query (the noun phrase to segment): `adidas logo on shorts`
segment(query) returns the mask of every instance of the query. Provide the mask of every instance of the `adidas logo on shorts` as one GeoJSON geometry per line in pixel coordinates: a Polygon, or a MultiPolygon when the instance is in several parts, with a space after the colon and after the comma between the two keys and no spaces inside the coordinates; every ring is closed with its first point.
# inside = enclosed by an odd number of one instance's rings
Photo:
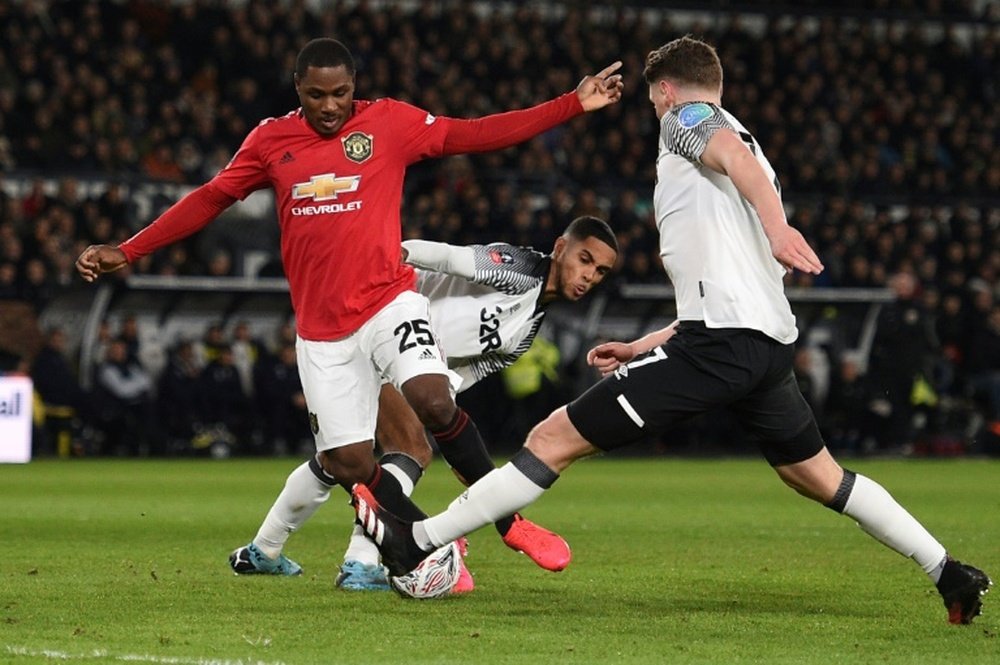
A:
{"type": "Polygon", "coordinates": [[[418,360],[435,360],[436,358],[435,354],[428,349],[424,349],[422,353],[418,356],[418,360]]]}

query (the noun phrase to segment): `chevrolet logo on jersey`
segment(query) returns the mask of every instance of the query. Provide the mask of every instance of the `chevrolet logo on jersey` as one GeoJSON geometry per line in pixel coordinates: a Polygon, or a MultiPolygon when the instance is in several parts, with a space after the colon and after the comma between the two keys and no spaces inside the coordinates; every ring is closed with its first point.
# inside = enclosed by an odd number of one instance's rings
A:
{"type": "Polygon", "coordinates": [[[310,198],[315,201],[324,201],[336,199],[339,194],[358,191],[361,176],[336,177],[335,174],[323,174],[311,177],[309,183],[301,183],[293,185],[292,198],[296,200],[310,198]]]}

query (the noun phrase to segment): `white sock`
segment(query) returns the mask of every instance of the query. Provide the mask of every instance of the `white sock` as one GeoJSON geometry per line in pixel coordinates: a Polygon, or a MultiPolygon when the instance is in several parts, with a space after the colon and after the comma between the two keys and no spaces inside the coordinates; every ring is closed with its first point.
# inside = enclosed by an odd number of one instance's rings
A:
{"type": "Polygon", "coordinates": [[[358,561],[367,565],[378,565],[380,562],[380,554],[374,542],[369,539],[360,525],[354,524],[347,549],[344,554],[344,562],[351,561],[358,561]]]}
{"type": "Polygon", "coordinates": [[[857,474],[849,497],[842,513],[855,519],[863,530],[888,547],[913,560],[936,582],[940,578],[942,561],[946,558],[946,549],[880,485],[867,477],[857,474]]]}
{"type": "Polygon", "coordinates": [[[479,528],[516,512],[538,499],[546,490],[530,479],[512,463],[508,463],[492,471],[471,486],[443,512],[414,524],[414,537],[418,545],[425,550],[435,549],[479,528]]]}
{"type": "MultiPolygon", "coordinates": [[[[380,555],[377,547],[358,524],[354,524],[347,549],[344,554],[344,561],[358,561],[367,565],[376,565],[380,563],[380,555]]],[[[414,488],[413,480],[404,471],[394,464],[385,462],[382,466],[383,472],[389,472],[399,481],[402,491],[406,496],[410,496],[414,488]]]]}
{"type": "Polygon", "coordinates": [[[319,507],[330,497],[330,486],[323,483],[311,472],[308,462],[301,465],[291,472],[282,491],[278,496],[261,525],[253,543],[267,556],[273,559],[279,556],[288,537],[312,516],[319,507]]]}

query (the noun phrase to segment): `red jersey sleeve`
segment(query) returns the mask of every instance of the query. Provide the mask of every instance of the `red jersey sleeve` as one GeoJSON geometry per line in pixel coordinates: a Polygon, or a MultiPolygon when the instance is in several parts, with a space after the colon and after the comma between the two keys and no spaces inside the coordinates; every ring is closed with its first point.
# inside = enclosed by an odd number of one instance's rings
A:
{"type": "Polygon", "coordinates": [[[156,220],[119,246],[130,263],[176,241],[186,237],[203,228],[237,200],[244,198],[254,191],[270,185],[260,154],[261,127],[269,121],[265,120],[248,135],[232,160],[212,180],[190,193],[168,209],[156,220]]]}
{"type": "Polygon", "coordinates": [[[383,130],[393,150],[397,151],[404,163],[408,165],[426,158],[439,157],[444,154],[444,142],[448,129],[448,118],[437,117],[427,111],[405,102],[389,98],[381,100],[387,104],[384,117],[386,121],[383,130]]]}
{"type": "Polygon", "coordinates": [[[453,154],[488,151],[513,146],[583,113],[583,108],[575,91],[571,91],[551,100],[526,109],[495,114],[476,119],[462,119],[448,118],[447,131],[444,144],[444,154],[453,154]]]}
{"type": "Polygon", "coordinates": [[[229,164],[225,167],[213,178],[212,183],[220,190],[236,199],[243,199],[253,192],[271,186],[263,161],[260,148],[263,141],[260,129],[273,119],[267,119],[250,132],[229,164]]]}
{"type": "Polygon", "coordinates": [[[236,200],[216,187],[213,180],[193,191],[172,206],[152,223],[124,242],[119,246],[130,263],[203,228],[236,200]]]}

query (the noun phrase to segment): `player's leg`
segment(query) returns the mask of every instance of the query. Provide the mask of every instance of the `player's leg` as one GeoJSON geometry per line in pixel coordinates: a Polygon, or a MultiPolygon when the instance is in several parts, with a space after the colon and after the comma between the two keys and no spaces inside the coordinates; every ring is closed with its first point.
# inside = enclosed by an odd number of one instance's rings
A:
{"type": "MultiPolygon", "coordinates": [[[[376,432],[376,439],[383,453],[379,461],[384,471],[393,474],[400,483],[404,494],[410,495],[423,472],[432,459],[432,450],[427,438],[425,429],[397,389],[388,383],[384,383],[380,391],[376,432]]],[[[384,568],[380,563],[380,555],[376,546],[355,522],[335,585],[346,590],[383,590],[389,588],[384,568]]]]}
{"type": "Polygon", "coordinates": [[[988,577],[976,569],[952,560],[942,545],[878,483],[863,475],[842,468],[834,459],[825,446],[811,411],[798,389],[789,369],[775,385],[759,392],[740,404],[737,410],[747,428],[765,437],[762,450],[780,478],[797,492],[855,520],[864,531],[886,546],[915,561],[936,585],[944,598],[951,623],[967,623],[979,613],[981,595],[990,585],[988,577]]]}
{"type": "MultiPolygon", "coordinates": [[[[429,322],[429,303],[425,297],[416,293],[405,293],[378,315],[388,323],[382,330],[389,334],[383,335],[373,350],[376,363],[387,377],[399,388],[416,417],[434,436],[443,457],[462,482],[468,484],[480,479],[495,468],[477,427],[467,413],[456,405],[454,396],[458,386],[457,375],[449,371],[429,322]]],[[[570,560],[569,547],[561,537],[516,515],[504,515],[497,520],[496,526],[508,547],[525,553],[541,567],[554,571],[562,570],[570,560]]]]}
{"type": "Polygon", "coordinates": [[[299,339],[296,346],[298,365],[318,451],[314,459],[293,471],[251,543],[233,552],[229,560],[235,572],[244,573],[298,574],[302,570],[280,552],[289,536],[302,525],[329,496],[329,489],[337,483],[348,490],[359,481],[368,484],[380,501],[412,519],[418,519],[424,515],[408,499],[394,473],[384,473],[372,456],[380,377],[372,365],[370,357],[353,336],[337,342],[312,342],[299,339]]]}
{"type": "Polygon", "coordinates": [[[628,368],[602,380],[568,405],[556,410],[529,433],[527,443],[507,464],[491,472],[475,483],[443,512],[416,524],[408,524],[372,503],[362,487],[355,488],[354,501],[359,520],[368,532],[379,531],[382,537],[380,548],[387,565],[409,571],[426,555],[452,534],[461,535],[485,525],[501,516],[514,513],[537,499],[555,482],[562,470],[581,457],[625,446],[651,432],[660,431],[683,418],[703,412],[720,401],[731,388],[731,382],[705,372],[704,362],[693,362],[687,354],[666,351],[690,340],[703,347],[698,330],[679,331],[668,344],[628,363],[628,368]]]}
{"type": "MultiPolygon", "coordinates": [[[[488,452],[476,425],[466,412],[456,405],[448,377],[436,374],[422,374],[407,380],[402,386],[403,393],[423,423],[427,424],[444,459],[462,483],[468,486],[478,481],[496,468],[488,452]],[[441,422],[448,422],[443,428],[435,428],[441,422]]],[[[571,557],[569,546],[561,536],[526,519],[518,513],[503,516],[494,522],[494,526],[507,546],[525,554],[541,567],[554,572],[561,571],[569,564],[571,557]]]]}
{"type": "Polygon", "coordinates": [[[354,497],[359,520],[369,533],[376,531],[382,535],[380,543],[384,561],[393,574],[402,574],[411,569],[430,552],[481,527],[494,522],[500,517],[514,513],[538,499],[558,479],[558,473],[576,459],[600,451],[582,437],[570,421],[563,406],[533,429],[525,446],[505,465],[492,471],[475,483],[443,512],[436,516],[411,524],[386,511],[362,486],[355,488],[354,497]]]}
{"type": "Polygon", "coordinates": [[[809,460],[774,468],[784,482],[804,495],[854,519],[863,530],[880,542],[906,557],[913,559],[930,578],[942,596],[951,623],[970,623],[981,611],[981,597],[993,582],[980,570],[951,558],[941,544],[877,482],[861,474],[840,468],[825,447],[809,460]]]}
{"type": "MultiPolygon", "coordinates": [[[[425,297],[415,292],[404,292],[376,314],[360,336],[360,343],[380,373],[380,377],[399,389],[416,377],[426,377],[427,394],[422,403],[440,417],[442,404],[455,408],[453,393],[450,383],[453,373],[448,370],[443,354],[431,329],[429,321],[429,303],[425,297]]],[[[406,472],[406,467],[396,463],[417,452],[429,462],[430,457],[423,423],[407,401],[398,392],[385,390],[381,395],[386,413],[381,425],[385,445],[393,462],[388,468],[400,467],[399,471],[406,472]]],[[[462,561],[460,580],[451,593],[469,592],[474,588],[474,581],[462,561]]],[[[419,473],[408,473],[411,489],[419,477],[419,473]]],[[[464,541],[458,544],[464,557],[466,546],[464,541]]],[[[388,509],[387,504],[376,495],[374,499],[388,509]]]]}
{"type": "Polygon", "coordinates": [[[410,570],[429,552],[455,538],[521,509],[539,498],[555,481],[562,470],[581,457],[623,446],[686,415],[702,411],[719,398],[717,391],[726,389],[725,382],[716,380],[705,395],[694,395],[690,388],[703,373],[680,354],[668,356],[662,349],[629,364],[629,371],[604,379],[567,406],[558,409],[530,432],[526,444],[507,464],[489,473],[471,486],[442,513],[412,525],[374,505],[362,487],[354,489],[355,507],[366,532],[379,532],[383,561],[393,570],[410,570]]]}

